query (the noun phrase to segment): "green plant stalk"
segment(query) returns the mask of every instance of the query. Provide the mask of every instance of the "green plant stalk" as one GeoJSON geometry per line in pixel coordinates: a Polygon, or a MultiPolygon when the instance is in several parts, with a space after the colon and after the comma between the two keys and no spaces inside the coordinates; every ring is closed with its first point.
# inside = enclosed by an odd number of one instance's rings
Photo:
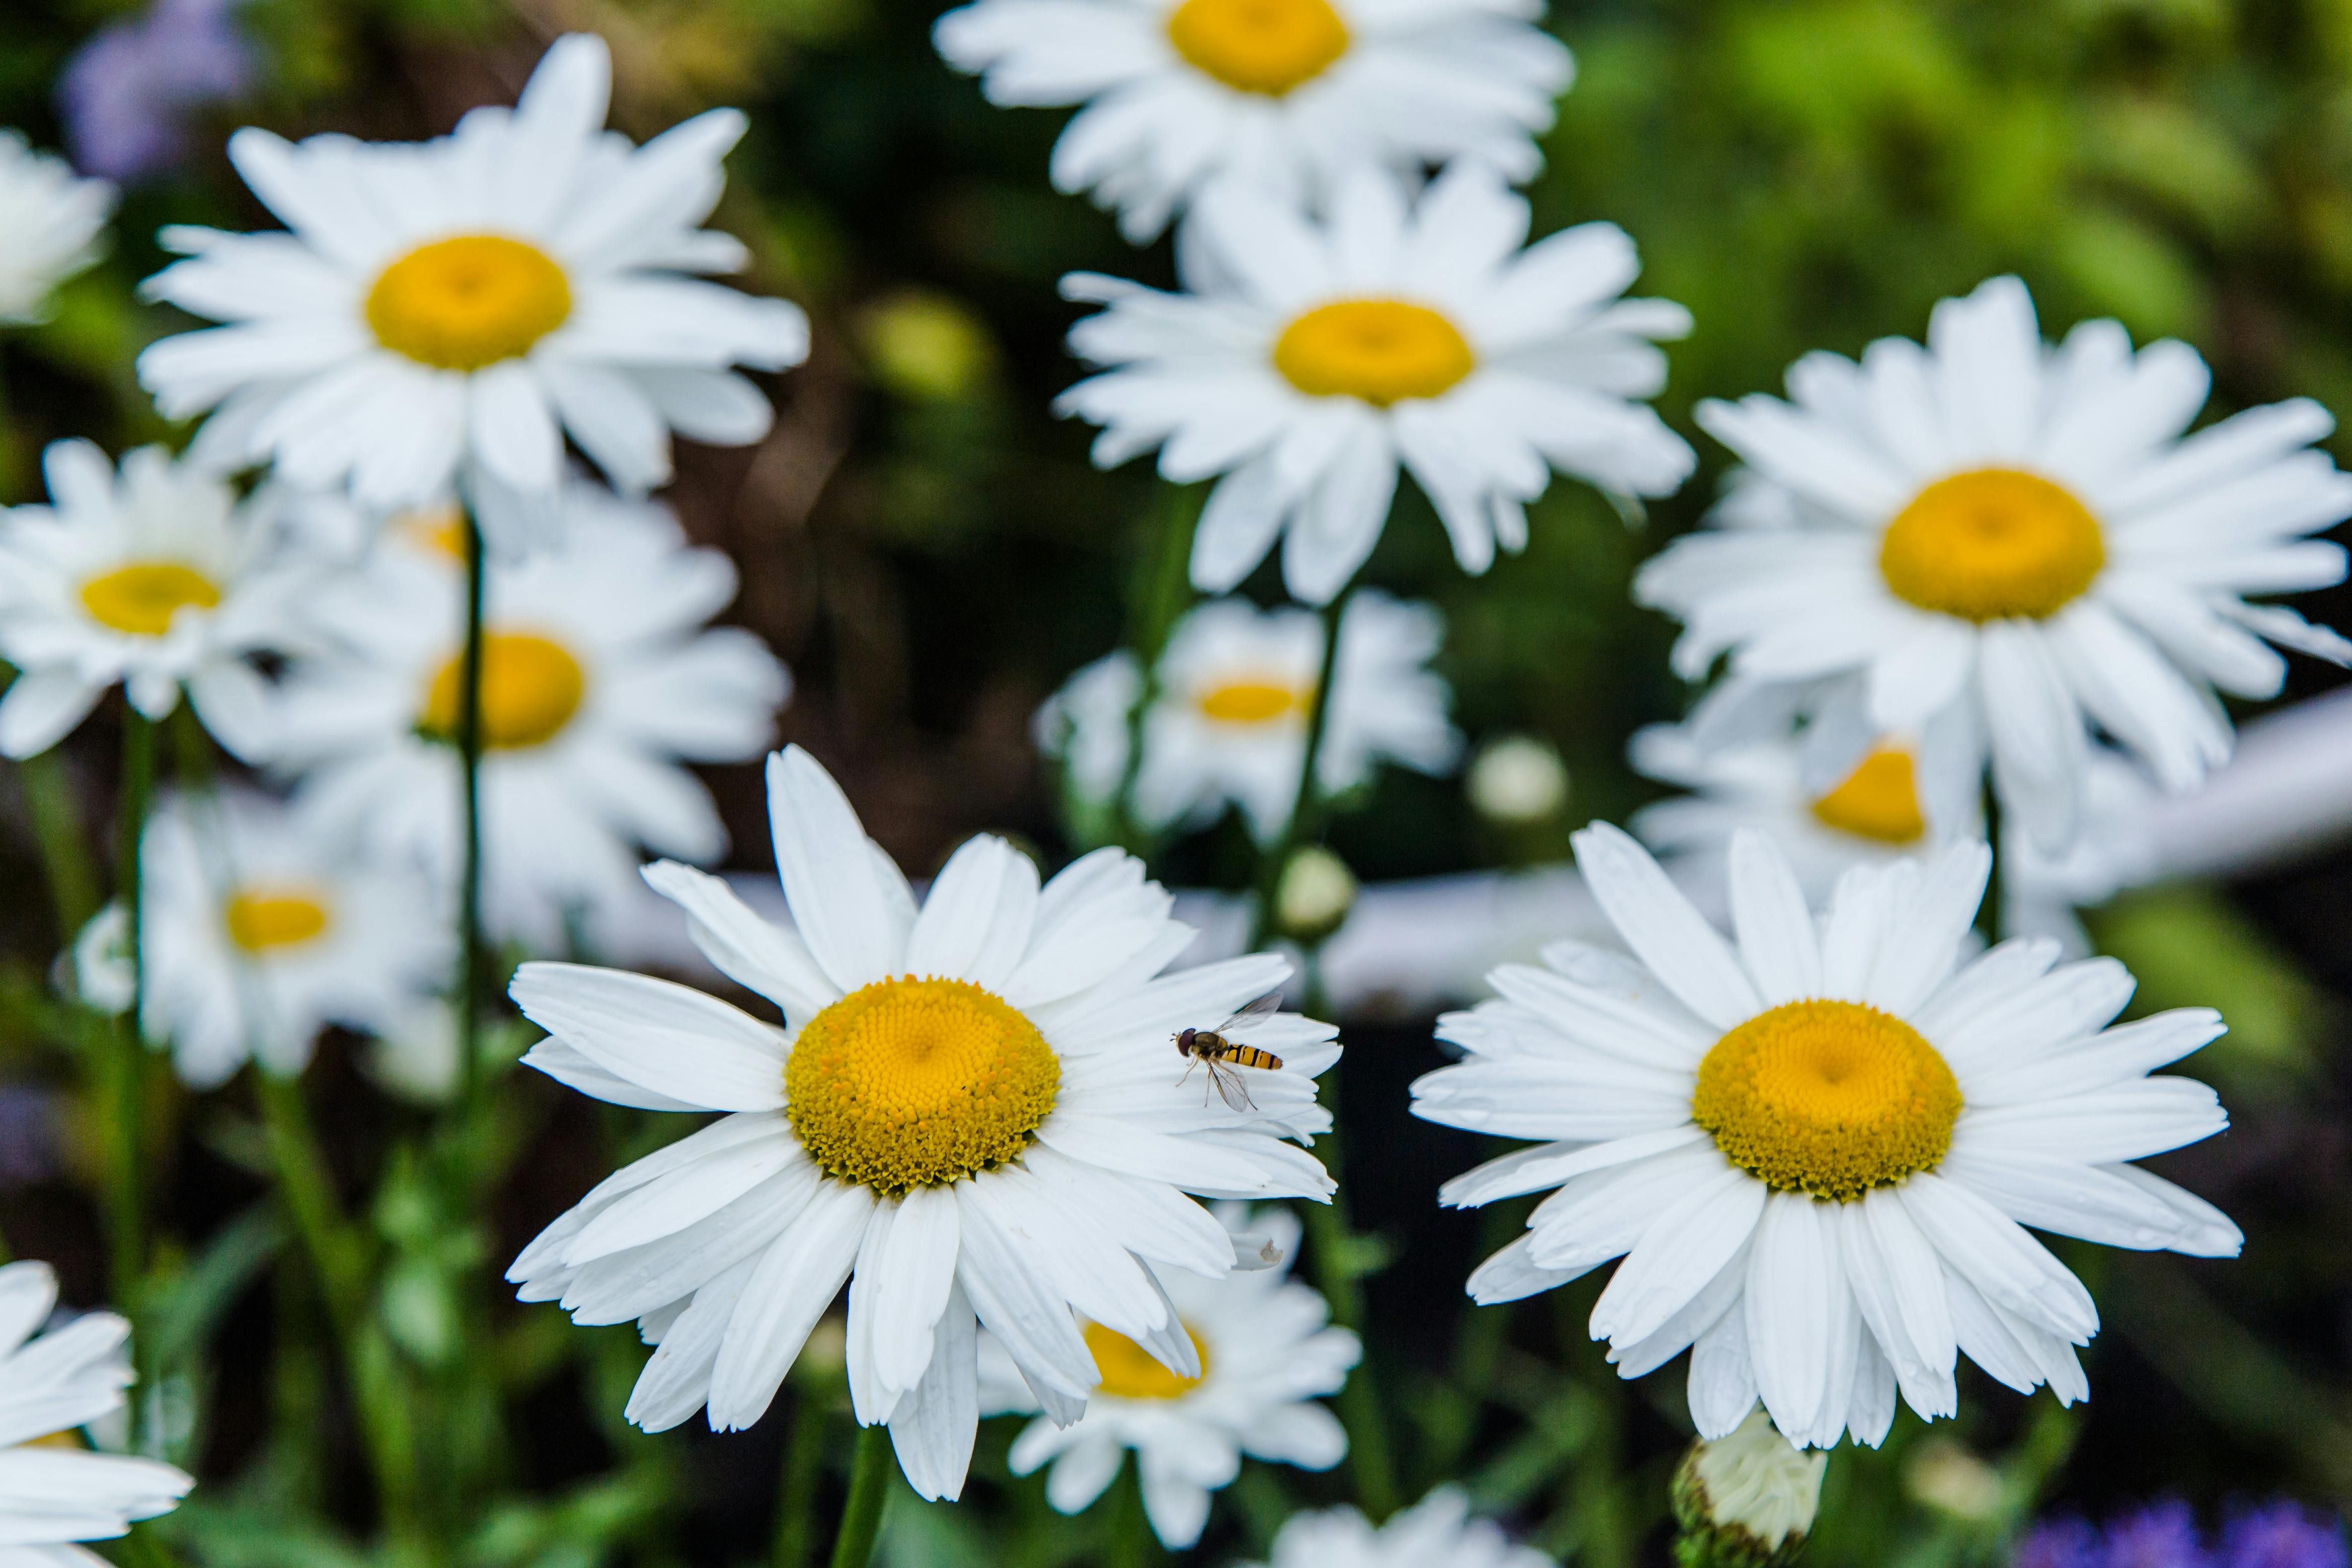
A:
{"type": "Polygon", "coordinates": [[[123,717],[123,778],[119,811],[121,896],[126,914],[132,988],[129,1011],[111,1034],[101,1068],[108,1110],[110,1252],[113,1300],[135,1315],[145,1262],[143,1197],[144,1047],[142,1024],[146,989],[140,851],[152,788],[156,749],[154,724],[126,703],[123,717]]]}
{"type": "Polygon", "coordinates": [[[844,1513],[830,1560],[830,1568],[867,1568],[880,1531],[896,1460],[887,1425],[861,1427],[855,1447],[851,1479],[844,1513]]]}
{"type": "Polygon", "coordinates": [[[58,925],[60,946],[69,946],[99,908],[98,882],[75,802],[58,753],[53,749],[18,762],[18,774],[41,852],[58,925]]]}
{"type": "Polygon", "coordinates": [[[478,1068],[482,969],[480,961],[483,882],[480,781],[482,748],[482,689],[485,663],[486,551],[478,521],[469,507],[465,513],[467,567],[465,640],[461,669],[458,735],[463,779],[464,854],[461,895],[457,992],[458,1108],[461,1115],[473,1105],[478,1068]]]}
{"type": "Polygon", "coordinates": [[[1318,767],[1330,710],[1328,697],[1338,663],[1340,626],[1350,595],[1335,599],[1319,612],[1323,626],[1323,654],[1307,719],[1307,736],[1291,811],[1275,844],[1261,853],[1249,951],[1260,950],[1276,933],[1277,900],[1282,874],[1293,854],[1300,846],[1320,840],[1321,820],[1316,784],[1318,767]]]}
{"type": "Polygon", "coordinates": [[[1184,488],[1171,487],[1150,549],[1139,567],[1130,598],[1129,642],[1137,658],[1139,678],[1136,700],[1128,716],[1128,756],[1113,803],[1119,843],[1140,855],[1149,837],[1133,819],[1133,790],[1142,764],[1146,720],[1159,694],[1158,664],[1172,628],[1190,603],[1189,559],[1200,510],[1196,498],[1184,488]]]}
{"type": "Polygon", "coordinates": [[[814,1492],[822,1471],[829,1419],[819,1395],[804,1387],[795,1391],[790,1432],[786,1445],[772,1562],[774,1568],[806,1568],[813,1547],[814,1492]]]}
{"type": "MultiPolygon", "coordinates": [[[[1349,1374],[1334,1401],[1349,1436],[1349,1462],[1360,1509],[1377,1525],[1394,1512],[1400,1501],[1388,1424],[1367,1354],[1349,1374]]],[[[1364,1337],[1367,1314],[1357,1264],[1359,1247],[1349,1222],[1343,1180],[1328,1204],[1300,1205],[1317,1286],[1328,1302],[1333,1323],[1364,1337]]],[[[1334,1116],[1334,1130],[1321,1137],[1317,1152],[1337,1181],[1342,1156],[1338,1138],[1336,1068],[1320,1088],[1323,1100],[1334,1116]]]]}
{"type": "Polygon", "coordinates": [[[266,1136],[282,1196],[310,1258],[341,1350],[379,1493],[387,1534],[396,1542],[415,1541],[421,1534],[415,1467],[416,1434],[389,1345],[373,1321],[369,1308],[368,1264],[362,1243],[345,1216],[298,1080],[257,1070],[255,1075],[266,1136]]]}
{"type": "Polygon", "coordinates": [[[1150,1524],[1141,1494],[1140,1453],[1129,1456],[1113,1485],[1110,1508],[1105,1527],[1107,1540],[1102,1560],[1105,1568],[1152,1568],[1166,1556],[1150,1524]]]}

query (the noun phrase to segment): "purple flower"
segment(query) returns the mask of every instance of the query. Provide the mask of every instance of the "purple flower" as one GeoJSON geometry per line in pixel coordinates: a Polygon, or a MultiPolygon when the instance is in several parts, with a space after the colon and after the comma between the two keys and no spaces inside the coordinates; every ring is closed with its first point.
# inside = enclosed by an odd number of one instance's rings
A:
{"type": "Polygon", "coordinates": [[[80,170],[121,181],[132,180],[173,164],[185,150],[184,116],[194,107],[235,96],[246,88],[256,68],[253,48],[237,29],[233,14],[243,0],[155,0],[142,16],[107,27],[92,37],[69,59],[59,79],[58,97],[69,151],[80,170]]]}
{"type": "Polygon", "coordinates": [[[2099,1531],[2080,1519],[2061,1519],[2038,1524],[2018,1545],[2011,1568],[2105,1568],[2099,1531]]]}
{"type": "Polygon", "coordinates": [[[2202,1543],[2192,1511],[2187,1503],[2177,1499],[2160,1500],[2110,1523],[2106,1534],[2105,1568],[2208,1568],[2211,1561],[2202,1543]]]}
{"type": "Polygon", "coordinates": [[[2234,1518],[2223,1531],[2219,1558],[2221,1568],[2347,1568],[2347,1550],[2340,1523],[2333,1519],[2308,1512],[2292,1500],[2279,1500],[2234,1518]]]}

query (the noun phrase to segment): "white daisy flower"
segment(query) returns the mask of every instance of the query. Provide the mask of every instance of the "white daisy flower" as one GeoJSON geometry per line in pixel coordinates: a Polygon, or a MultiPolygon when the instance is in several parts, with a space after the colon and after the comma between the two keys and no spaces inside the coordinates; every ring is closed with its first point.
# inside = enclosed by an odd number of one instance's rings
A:
{"type": "Polygon", "coordinates": [[[1091,190],[1100,205],[1118,210],[1123,233],[1139,244],[1160,233],[1173,213],[1221,175],[1244,177],[1301,205],[1318,202],[1350,166],[1369,160],[1416,178],[1424,167],[1462,160],[1487,164],[1515,184],[1532,178],[1543,163],[1532,138],[1553,124],[1553,101],[1574,77],[1570,51],[1533,25],[1542,15],[1541,0],[1444,0],[1412,5],[1361,0],[980,0],[941,16],[933,39],[951,66],[981,76],[988,100],[1002,106],[1087,105],[1066,127],[1052,156],[1053,184],[1067,194],[1091,190]]]}
{"type": "Polygon", "coordinates": [[[637,148],[604,129],[611,62],[600,37],[573,34],[552,45],[514,108],[477,108],[448,136],[421,143],[368,143],[327,134],[294,145],[255,127],[230,138],[231,162],[289,231],[244,235],[183,226],[164,229],[163,242],[187,256],[147,282],[149,295],[229,325],[168,337],[142,353],[138,371],[168,418],[215,411],[199,447],[232,465],[269,461],[290,481],[323,489],[349,482],[361,501],[382,510],[428,503],[470,470],[528,493],[556,489],[566,433],[622,489],[643,492],[670,476],[670,430],[698,440],[737,445],[760,438],[772,417],[766,397],[730,368],[783,369],[805,356],[806,320],[799,309],[682,275],[738,270],[748,254],[733,237],[699,228],[722,191],[721,158],[746,129],[740,112],[713,110],[637,148]]]}
{"type": "Polygon", "coordinates": [[[278,550],[268,494],[244,502],[219,479],[152,446],[128,453],[120,471],[87,440],[52,443],[43,457],[51,505],[11,508],[0,522],[0,653],[21,672],[0,701],[0,752],[17,759],[46,751],[80,722],[108,689],[121,682],[132,707],[148,719],[163,719],[176,707],[184,684],[205,726],[231,752],[250,757],[268,741],[267,686],[245,658],[252,651],[289,651],[300,641],[299,602],[311,582],[310,569],[278,550]]]}
{"type": "MultiPolygon", "coordinates": [[[[1318,1398],[1337,1392],[1360,1356],[1360,1342],[1350,1330],[1328,1326],[1328,1307],[1316,1291],[1288,1279],[1287,1264],[1296,1254],[1300,1225],[1288,1211],[1227,1204],[1216,1206],[1239,1251],[1274,1252],[1282,1263],[1212,1280],[1178,1271],[1157,1275],[1198,1355],[1198,1376],[1172,1372],[1137,1342],[1099,1323],[1085,1322],[1082,1332],[1101,1376],[1080,1420],[1063,1427],[1043,1417],[1027,1426],[1010,1449],[1011,1470],[1024,1476],[1049,1464],[1046,1498],[1060,1513],[1076,1514],[1092,1504],[1117,1477],[1129,1449],[1136,1451],[1144,1511],[1160,1541],[1172,1552],[1196,1544],[1208,1519],[1212,1492],[1233,1484],[1244,1456],[1318,1471],[1334,1467],[1347,1453],[1346,1431],[1318,1398]]],[[[1040,1407],[993,1335],[982,1335],[980,1349],[982,1413],[1034,1412],[1040,1407]]]]}
{"type": "Polygon", "coordinates": [[[448,924],[420,872],[355,858],[274,800],[240,789],[212,797],[175,796],[160,803],[142,838],[142,942],[148,973],[142,1030],[151,1040],[170,1043],[180,1077],[197,1089],[216,1087],[250,1058],[273,1075],[290,1076],[306,1068],[318,1033],[331,1023],[379,1033],[394,1026],[446,982],[456,962],[448,924]]]}
{"type": "MultiPolygon", "coordinates": [[[[1295,802],[1307,723],[1323,663],[1322,622],[1315,614],[1293,607],[1265,611],[1236,597],[1202,604],[1178,622],[1156,667],[1156,691],[1142,721],[1143,758],[1135,774],[1132,810],[1147,829],[1213,826],[1229,802],[1238,806],[1258,842],[1269,843],[1284,830],[1295,802]]],[[[1320,794],[1332,797],[1366,784],[1383,760],[1432,775],[1447,772],[1458,759],[1462,740],[1446,716],[1452,697],[1444,680],[1425,667],[1443,644],[1443,618],[1433,607],[1365,589],[1354,595],[1342,616],[1330,713],[1316,765],[1320,794]]],[[[1121,650],[1082,669],[1038,713],[1040,748],[1065,760],[1073,789],[1084,802],[1101,805],[1116,798],[1128,772],[1130,715],[1140,690],[1132,655],[1121,650]]]]}
{"type": "MultiPolygon", "coordinates": [[[[788,673],[752,632],[704,625],[735,595],[737,574],[723,553],[688,546],[667,510],[574,479],[562,491],[564,522],[551,548],[488,564],[481,778],[486,917],[494,934],[559,952],[572,932],[597,933],[637,901],[638,845],[678,858],[709,861],[723,854],[727,838],[706,788],[677,763],[748,761],[772,742],[774,713],[790,693],[788,673]]],[[[368,562],[318,595],[316,623],[336,644],[292,663],[279,689],[278,768],[301,776],[296,802],[327,835],[381,857],[422,863],[441,887],[455,887],[464,852],[461,759],[455,743],[463,656],[462,531],[445,525],[386,539],[368,562]]]]}
{"type": "Polygon", "coordinates": [[[13,1568],[106,1568],[105,1560],[73,1542],[118,1539],[128,1533],[131,1523],[172,1511],[194,1484],[185,1473],[156,1460],[87,1451],[75,1444],[42,1441],[98,1423],[121,1411],[132,1376],[126,1348],[130,1325],[111,1312],[89,1312],[36,1338],[57,1307],[57,1281],[47,1264],[25,1260],[0,1267],[0,1559],[13,1568]]]}
{"type": "Polygon", "coordinates": [[[1691,472],[1694,455],[1643,401],[1664,386],[1666,360],[1652,341],[1686,333],[1689,313],[1669,301],[1617,298],[1638,270],[1633,242],[1612,224],[1584,224],[1526,247],[1529,206],[1483,167],[1456,164],[1412,202],[1393,176],[1360,168],[1340,179],[1324,225],[1276,196],[1233,181],[1208,191],[1185,221],[1178,259],[1189,293],[1169,294],[1088,273],[1064,279],[1065,296],[1109,307],[1072,328],[1072,351],[1109,371],[1069,388],[1055,406],[1105,426],[1093,458],[1108,467],[1160,446],[1159,472],[1180,484],[1223,475],[1200,520],[1191,563],[1194,586],[1216,594],[1237,585],[1284,534],[1283,575],[1291,595],[1314,605],[1330,600],[1371,552],[1389,512],[1401,462],[1435,505],[1462,567],[1475,574],[1526,542],[1525,504],[1543,493],[1554,468],[1625,495],[1668,494],[1691,472]]]}
{"type": "Polygon", "coordinates": [[[103,229],[115,205],[115,187],[103,180],[78,178],[64,159],[33,151],[19,132],[0,129],[0,323],[28,324],[47,320],[54,289],[94,262],[103,249],[103,229]]]}
{"type": "Polygon", "coordinates": [[[2075,1352],[2099,1327],[2091,1295],[2023,1226],[2126,1247],[2233,1257],[2241,1233],[2211,1205],[2127,1163],[2211,1136],[2227,1120],[2211,1089],[2186,1078],[2146,1076],[2222,1033],[2218,1014],[2185,1008],[2106,1029],[2133,991],[2131,975],[2108,958],[2059,965],[2055,941],[2018,938],[1961,963],[1990,865],[1984,845],[1958,845],[1925,860],[1851,869],[1821,917],[1810,913],[1790,861],[1761,835],[1742,831],[1731,841],[1729,889],[1736,948],[1704,920],[1632,838],[1601,824],[1577,836],[1578,868],[1633,957],[1570,942],[1547,950],[1544,968],[1505,966],[1489,977],[1501,997],[1440,1022],[1468,1058],[1414,1085],[1416,1115],[1499,1136],[1554,1140],[1492,1162],[1445,1184],[1441,1201],[1460,1206],[1555,1188],[1529,1217],[1530,1233],[1483,1263],[1468,1286],[1482,1304],[1533,1295],[1623,1256],[1591,1322],[1623,1376],[1641,1376],[1690,1348],[1689,1407],[1702,1436],[1724,1436],[1761,1400],[1780,1432],[1805,1447],[1883,1440],[1899,1393],[1924,1417],[1955,1414],[1958,1354],[2023,1393],[2047,1382],[2063,1404],[2088,1396],[2075,1352]]]}
{"type": "Polygon", "coordinates": [[[1296,1514],[1285,1522],[1273,1542],[1270,1564],[1244,1564],[1242,1568],[1554,1568],[1552,1560],[1532,1548],[1512,1543],[1493,1522],[1470,1518],[1466,1496],[1459,1488],[1449,1485],[1433,1489],[1422,1501],[1375,1528],[1353,1507],[1296,1514]]]}
{"type": "Polygon", "coordinates": [[[1685,620],[1676,668],[1694,679],[1727,650],[1734,678],[1752,687],[1851,673],[1872,728],[1909,731],[1954,700],[1970,705],[1987,738],[1998,797],[2047,850],[2063,850],[2076,828],[2091,727],[2105,731],[2174,792],[2192,789],[2231,748],[2231,728],[2213,692],[2263,699],[2280,691],[2285,664],[2263,639],[2347,663],[2352,644],[2281,607],[2249,604],[2243,596],[2326,586],[2346,578],[2345,550],[2305,537],[2352,513],[2352,481],[2310,444],[2333,429],[2330,415],[2306,399],[2250,410],[2182,438],[2205,402],[2210,376],[2193,349],[2168,340],[2136,353],[2116,321],[2084,322],[2054,349],[2042,343],[2025,287],[2006,277],[1936,307],[1926,348],[1900,338],[1874,342],[1858,363],[1817,352],[1790,368],[1789,404],[1763,395],[1699,405],[1699,421],[1751,467],[1709,531],[1677,542],[1640,574],[1636,596],[1685,620]]]}
{"type": "Polygon", "coordinates": [[[1201,1361],[1154,1268],[1223,1279],[1236,1264],[1234,1239],[1190,1194],[1224,1198],[1327,1197],[1333,1184],[1299,1142],[1329,1127],[1312,1081],[1339,1058],[1332,1026],[1282,1013],[1236,1033],[1284,1060],[1280,1070],[1243,1069],[1254,1108],[1236,1110],[1182,1077],[1171,1033],[1221,1020],[1284,981],[1290,965],[1266,953],[1155,976],[1194,939],[1138,861],[1112,848],[1087,855],[1043,885],[1027,858],[993,837],[971,839],[941,868],[921,907],[824,769],[797,747],[770,758],[771,814],[782,889],[797,930],[766,924],[716,879],[665,863],[646,878],[688,911],[692,939],[719,969],[782,1009],[782,1030],[696,990],[619,972],[547,963],[524,965],[512,990],[525,1015],[551,1033],[525,1061],[598,1099],[647,1108],[733,1113],[612,1176],[535,1240],[509,1270],[525,1300],[560,1300],[579,1323],[638,1322],[657,1348],[626,1407],[632,1422],[660,1431],[704,1409],[714,1430],[743,1428],[762,1415],[815,1323],[848,1280],[847,1380],[861,1425],[887,1424],[906,1478],[927,1499],[960,1494],[978,1418],[977,1326],[986,1325],[1055,1421],[1076,1421],[1101,1376],[1080,1318],[1123,1334],[1179,1376],[1201,1376],[1201,1361]]]}

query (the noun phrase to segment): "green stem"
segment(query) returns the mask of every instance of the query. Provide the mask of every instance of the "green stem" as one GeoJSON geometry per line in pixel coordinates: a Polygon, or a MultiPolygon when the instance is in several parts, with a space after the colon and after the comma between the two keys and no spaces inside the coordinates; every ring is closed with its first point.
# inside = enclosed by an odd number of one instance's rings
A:
{"type": "Polygon", "coordinates": [[[856,1444],[850,1486],[840,1527],[830,1561],[830,1568],[865,1568],[870,1561],[881,1526],[896,1459],[887,1425],[861,1427],[856,1444]]]}
{"type": "Polygon", "coordinates": [[[132,988],[129,1012],[115,1030],[104,1068],[110,1123],[110,1251],[114,1300],[133,1309],[144,1267],[143,1188],[144,1051],[142,1022],[146,984],[144,955],[141,847],[152,788],[156,736],[152,723],[127,703],[124,710],[123,779],[120,808],[119,885],[126,916],[132,988]]]}
{"type": "Polygon", "coordinates": [[[1306,741],[1291,811],[1276,841],[1261,858],[1249,951],[1257,951],[1275,934],[1280,879],[1294,851],[1302,845],[1319,839],[1321,824],[1317,780],[1318,764],[1327,731],[1330,703],[1328,700],[1339,660],[1339,631],[1349,595],[1343,595],[1322,608],[1323,650],[1318,679],[1309,698],[1306,741]]]}
{"type": "Polygon", "coordinates": [[[772,1562],[774,1568],[804,1568],[810,1560],[813,1542],[813,1509],[814,1494],[823,1466],[829,1419],[819,1396],[804,1388],[796,1393],[786,1447],[772,1562]]]}
{"type": "MultiPolygon", "coordinates": [[[[1368,1350],[1334,1400],[1349,1441],[1349,1464],[1361,1510],[1377,1525],[1397,1509],[1399,1498],[1387,1421],[1372,1375],[1368,1350]]],[[[1303,1204],[1303,1221],[1317,1284],[1329,1305],[1333,1323],[1363,1336],[1367,1316],[1357,1261],[1360,1248],[1349,1222],[1343,1180],[1328,1204],[1303,1204]]],[[[1320,1089],[1327,1106],[1334,1114],[1335,1130],[1321,1136],[1317,1152],[1338,1180],[1341,1155],[1337,1131],[1337,1073],[1328,1075],[1320,1089]]]]}
{"type": "Polygon", "coordinates": [[[1129,1457],[1114,1483],[1111,1510],[1107,1522],[1108,1544],[1102,1559],[1106,1568],[1154,1568],[1165,1554],[1152,1528],[1142,1499],[1139,1453],[1129,1457]]]}
{"type": "Polygon", "coordinates": [[[485,650],[486,553],[479,523],[469,508],[466,514],[467,583],[466,620],[458,721],[464,797],[464,855],[460,915],[460,949],[457,987],[458,1107],[472,1106],[478,1067],[481,996],[482,884],[483,880],[480,784],[482,745],[481,708],[485,650]]]}
{"type": "Polygon", "coordinates": [[[1158,663],[1171,632],[1192,601],[1188,562],[1199,513],[1199,498],[1186,488],[1171,487],[1150,546],[1139,560],[1130,592],[1128,642],[1138,659],[1139,680],[1136,700],[1129,713],[1127,763],[1113,803],[1120,844],[1141,854],[1149,837],[1133,819],[1132,794],[1142,765],[1145,722],[1159,693],[1158,663]]]}
{"type": "Polygon", "coordinates": [[[84,828],[59,753],[54,749],[20,761],[17,772],[39,844],[62,945],[70,945],[99,908],[98,882],[84,835],[84,828]]]}

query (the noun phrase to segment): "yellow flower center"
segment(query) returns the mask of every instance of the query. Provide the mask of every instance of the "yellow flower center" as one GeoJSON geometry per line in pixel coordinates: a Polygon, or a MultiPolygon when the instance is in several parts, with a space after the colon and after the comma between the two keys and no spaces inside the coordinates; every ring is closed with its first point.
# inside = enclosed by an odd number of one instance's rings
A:
{"type": "Polygon", "coordinates": [[[310,890],[291,887],[256,887],[239,890],[226,903],[225,921],[232,942],[249,953],[257,953],[307,942],[325,934],[332,920],[325,900],[310,890]]]}
{"type": "Polygon", "coordinates": [[[1060,1083],[1059,1058],[1027,1017],[997,996],[966,981],[908,976],[875,982],[821,1010],[802,1030],[786,1065],[787,1114],[797,1137],[815,1164],[832,1175],[891,1196],[922,1185],[950,1183],[1018,1157],[1055,1105],[1060,1083]]]}
{"type": "Polygon", "coordinates": [[[1350,41],[1347,25],[1328,0],[1184,0],[1168,17],[1168,38],[1181,58],[1205,74],[1237,90],[1278,97],[1318,77],[1345,54],[1350,41]]]}
{"type": "Polygon", "coordinates": [[[440,555],[462,566],[467,562],[469,547],[466,516],[454,503],[436,508],[400,513],[393,525],[411,544],[423,552],[440,555]]]}
{"type": "Polygon", "coordinates": [[[1202,1371],[1200,1377],[1185,1377],[1169,1370],[1136,1342],[1100,1324],[1085,1323],[1082,1333],[1099,1372],[1099,1393],[1118,1397],[1139,1400],[1169,1400],[1184,1396],[1205,1381],[1210,1370],[1210,1353],[1196,1331],[1188,1325],[1184,1327],[1199,1358],[1202,1371]]]}
{"type": "MultiPolygon", "coordinates": [[[[523,749],[544,744],[560,733],[575,715],[585,695],[586,678],[581,663],[567,648],[541,635],[492,631],[485,636],[480,715],[482,742],[488,749],[523,749]]],[[[462,652],[446,659],[433,676],[417,728],[428,737],[452,743],[458,740],[462,710],[464,663],[462,652]]]]}
{"type": "Polygon", "coordinates": [[[1246,726],[1263,725],[1303,713],[1312,696],[1312,687],[1298,687],[1274,679],[1246,679],[1220,684],[1202,693],[1196,700],[1197,710],[1206,718],[1219,723],[1246,726]]]}
{"type": "Polygon", "coordinates": [[[1359,299],[1337,301],[1312,309],[1289,322],[1276,341],[1272,356],[1276,369],[1297,389],[1312,396],[1346,395],[1385,407],[1404,399],[1435,397],[1454,386],[1475,369],[1475,356],[1460,331],[1444,315],[1422,305],[1391,299],[1359,299]]]}
{"type": "Polygon", "coordinates": [[[1811,803],[1811,813],[1824,826],[1892,846],[1910,845],[1924,837],[1927,826],[1917,794],[1916,761],[1906,748],[1884,744],[1869,752],[1843,782],[1811,803]]]}
{"type": "Polygon", "coordinates": [[[1725,1157],[1773,1188],[1845,1202],[1937,1164],[1947,1152],[1962,1102],[1956,1079],[1938,1053],[1905,1021],[1866,1005],[1833,1000],[1802,1000],[1781,1005],[1725,1033],[1699,1065],[1692,1120],[1710,1132],[1725,1157]]]}
{"type": "Polygon", "coordinates": [[[187,565],[173,562],[131,562],[85,582],[79,592],[82,605],[94,619],[114,630],[135,636],[159,637],[167,634],[175,615],[184,607],[215,608],[223,596],[219,585],[187,565]]]}
{"type": "Polygon", "coordinates": [[[364,302],[367,321],[382,346],[416,362],[440,369],[470,372],[521,355],[570,318],[572,297],[566,273],[546,252],[524,241],[496,235],[463,235],[422,245],[389,264],[377,277],[364,302]]]}
{"type": "Polygon", "coordinates": [[[1979,622],[2052,616],[2090,587],[2105,563],[2103,535],[2095,517],[2071,491],[2039,476],[2013,469],[1985,468],[1950,476],[1922,489],[1888,525],[1881,544],[1879,564],[1891,592],[1918,607],[1979,622]]]}

